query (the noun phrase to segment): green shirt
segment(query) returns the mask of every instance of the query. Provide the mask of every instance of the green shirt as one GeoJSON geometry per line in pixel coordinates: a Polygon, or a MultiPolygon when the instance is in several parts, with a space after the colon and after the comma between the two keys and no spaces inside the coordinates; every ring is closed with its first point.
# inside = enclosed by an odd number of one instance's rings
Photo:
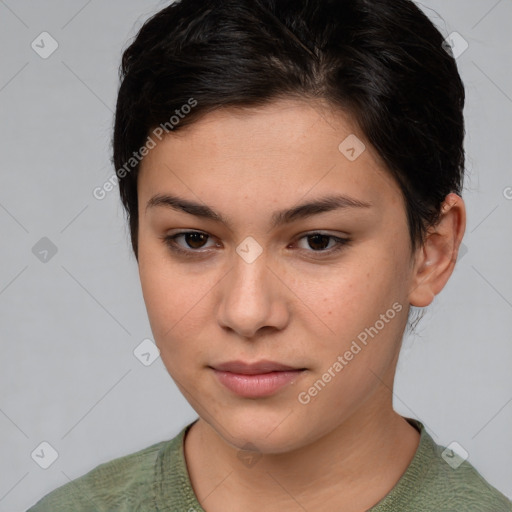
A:
{"type": "MultiPolygon", "coordinates": [[[[58,488],[43,498],[26,512],[204,512],[194,493],[187,470],[183,447],[184,436],[194,422],[188,425],[173,439],[157,443],[142,450],[101,464],[86,474],[58,488]]],[[[512,512],[512,502],[484,480],[471,464],[464,460],[461,465],[451,451],[445,452],[445,458],[441,457],[445,448],[436,444],[419,421],[408,419],[421,432],[420,441],[416,452],[406,471],[391,491],[367,512],[512,512]]]]}

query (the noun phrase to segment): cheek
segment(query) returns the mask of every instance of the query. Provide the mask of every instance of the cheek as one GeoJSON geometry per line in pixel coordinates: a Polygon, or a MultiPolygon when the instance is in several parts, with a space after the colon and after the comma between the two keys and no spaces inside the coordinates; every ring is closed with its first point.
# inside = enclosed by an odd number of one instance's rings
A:
{"type": "Polygon", "coordinates": [[[146,244],[142,243],[139,250],[139,275],[144,299],[149,320],[158,346],[162,339],[172,333],[173,327],[183,315],[183,310],[186,306],[189,294],[185,277],[178,271],[178,267],[172,265],[162,252],[161,248],[155,247],[155,244],[146,244]]]}
{"type": "Polygon", "coordinates": [[[318,327],[323,326],[318,320],[324,321],[324,326],[320,334],[340,335],[344,338],[351,335],[353,330],[361,327],[368,323],[388,300],[391,286],[388,269],[355,258],[346,260],[340,265],[335,268],[330,268],[321,273],[315,272],[308,276],[303,273],[294,280],[293,287],[299,300],[310,308],[313,319],[317,318],[318,327]],[[324,332],[328,326],[330,329],[324,332]]]}
{"type": "Polygon", "coordinates": [[[345,259],[336,269],[330,268],[321,275],[317,273],[295,279],[294,283],[297,296],[309,307],[300,309],[299,316],[303,315],[303,326],[315,340],[315,352],[324,363],[336,360],[337,355],[343,354],[350,349],[353,341],[357,341],[361,347],[361,352],[354,358],[367,364],[381,360],[387,360],[394,354],[404,321],[403,316],[407,309],[404,300],[404,281],[403,262],[399,261],[400,257],[391,249],[387,250],[382,244],[371,247],[369,243],[364,254],[345,259]],[[371,345],[372,350],[366,349],[371,345]]]}
{"type": "Polygon", "coordinates": [[[164,363],[168,368],[174,364],[179,365],[181,360],[188,354],[194,353],[199,354],[202,348],[197,345],[201,337],[201,331],[207,327],[207,320],[212,314],[209,302],[210,292],[218,280],[218,276],[210,272],[195,273],[185,272],[183,266],[172,262],[163,250],[151,250],[148,246],[139,251],[139,273],[143,295],[152,332],[164,363]]]}
{"type": "Polygon", "coordinates": [[[311,334],[308,338],[310,345],[304,348],[314,364],[314,371],[309,379],[303,383],[297,393],[302,392],[302,397],[310,398],[320,410],[325,411],[325,420],[337,421],[363,401],[365,396],[386,377],[399,349],[404,325],[406,309],[394,284],[392,270],[394,263],[380,259],[380,265],[360,264],[346,267],[343,272],[330,280],[329,288],[314,281],[304,283],[304,290],[308,290],[314,312],[329,326],[329,330],[313,327],[321,324],[316,320],[304,324],[311,334]]]}

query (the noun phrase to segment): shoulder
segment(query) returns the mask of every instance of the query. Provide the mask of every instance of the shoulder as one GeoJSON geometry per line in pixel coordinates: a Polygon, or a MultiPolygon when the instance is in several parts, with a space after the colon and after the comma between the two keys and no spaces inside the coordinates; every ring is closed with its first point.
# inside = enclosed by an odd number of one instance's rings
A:
{"type": "Polygon", "coordinates": [[[407,469],[390,493],[372,508],[370,512],[395,512],[399,511],[444,512],[512,512],[512,502],[498,490],[489,484],[470,462],[451,449],[452,445],[447,448],[436,443],[419,420],[404,418],[420,432],[420,441],[416,452],[407,469]]]}
{"type": "Polygon", "coordinates": [[[496,488],[489,484],[473,465],[467,461],[462,461],[459,467],[452,467],[442,458],[442,454],[449,458],[452,451],[437,445],[436,449],[439,459],[437,467],[433,467],[427,477],[436,482],[433,488],[438,495],[443,497],[442,502],[443,510],[449,511],[481,511],[512,512],[512,502],[496,488]]]}
{"type": "Polygon", "coordinates": [[[72,510],[78,512],[95,512],[99,510],[134,511],[140,508],[139,504],[150,499],[153,493],[153,488],[155,466],[161,451],[176,441],[179,434],[176,438],[154,444],[141,450],[99,465],[84,475],[56,489],[41,499],[26,512],[68,512],[72,510]]]}
{"type": "Polygon", "coordinates": [[[472,464],[449,448],[439,445],[422,429],[423,444],[420,456],[424,469],[421,475],[421,484],[415,497],[415,503],[428,503],[428,510],[442,510],[448,512],[480,512],[512,512],[512,503],[504,494],[488,483],[472,464]]]}

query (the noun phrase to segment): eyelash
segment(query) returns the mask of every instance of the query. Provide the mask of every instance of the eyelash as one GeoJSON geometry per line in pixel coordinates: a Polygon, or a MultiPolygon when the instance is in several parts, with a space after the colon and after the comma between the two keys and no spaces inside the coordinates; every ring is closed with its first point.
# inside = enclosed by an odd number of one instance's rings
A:
{"type": "MultiPolygon", "coordinates": [[[[199,257],[208,251],[197,249],[199,250],[189,249],[191,250],[184,249],[178,245],[177,245],[175,240],[179,237],[195,233],[205,235],[209,238],[206,241],[211,237],[207,233],[199,231],[184,231],[171,235],[160,237],[165,245],[173,252],[177,254],[192,258],[195,257],[199,257]]],[[[312,232],[302,236],[297,240],[299,241],[305,238],[312,237],[316,235],[324,236],[335,241],[336,244],[333,248],[326,250],[311,251],[303,250],[309,253],[320,255],[320,254],[327,255],[331,255],[338,252],[351,243],[351,238],[342,238],[332,235],[326,234],[319,232],[312,232]]],[[[323,256],[316,256],[321,258],[323,256]]]]}

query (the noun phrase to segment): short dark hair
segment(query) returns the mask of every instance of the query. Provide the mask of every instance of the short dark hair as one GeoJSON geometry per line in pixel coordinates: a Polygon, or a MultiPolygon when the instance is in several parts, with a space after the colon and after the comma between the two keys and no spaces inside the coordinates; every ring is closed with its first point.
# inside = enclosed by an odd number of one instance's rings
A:
{"type": "Polygon", "coordinates": [[[138,260],[138,227],[137,176],[140,162],[132,157],[146,142],[151,131],[165,125],[166,131],[177,130],[193,123],[209,112],[224,107],[257,107],[282,98],[321,99],[349,114],[368,141],[376,150],[399,186],[405,202],[412,250],[423,240],[428,228],[439,221],[442,202],[451,191],[461,195],[464,175],[464,89],[454,58],[444,47],[442,34],[422,11],[410,0],[183,0],[171,4],[146,21],[133,42],[124,52],[120,72],[121,83],[117,100],[113,138],[113,161],[119,178],[120,194],[129,220],[132,246],[138,260]]]}

